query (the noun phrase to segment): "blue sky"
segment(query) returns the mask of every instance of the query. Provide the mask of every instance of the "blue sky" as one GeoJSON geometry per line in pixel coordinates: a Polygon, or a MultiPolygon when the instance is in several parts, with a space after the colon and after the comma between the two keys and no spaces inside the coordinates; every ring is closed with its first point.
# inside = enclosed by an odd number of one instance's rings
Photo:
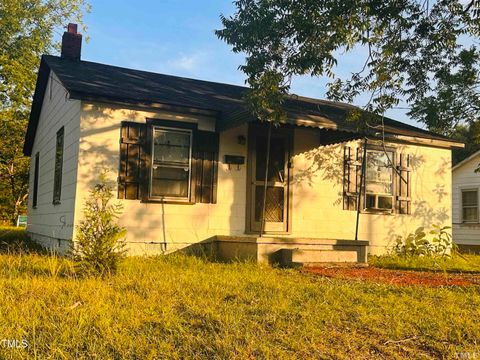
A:
{"type": "MultiPolygon", "coordinates": [[[[231,0],[141,0],[134,1],[90,0],[92,7],[91,13],[87,14],[84,20],[88,28],[87,34],[90,38],[89,42],[83,44],[82,59],[92,61],[168,74],[240,85],[244,85],[245,76],[238,68],[244,61],[243,55],[232,53],[230,47],[215,36],[214,30],[221,28],[219,14],[229,15],[235,12],[231,0]]],[[[327,79],[305,77],[297,77],[292,83],[292,93],[324,99],[327,79]]],[[[360,52],[342,56],[336,73],[346,75],[362,67],[362,57],[360,52]]],[[[395,109],[386,114],[395,119],[417,125],[405,115],[405,110],[395,109]]],[[[359,97],[357,106],[366,101],[366,97],[359,97]]]]}

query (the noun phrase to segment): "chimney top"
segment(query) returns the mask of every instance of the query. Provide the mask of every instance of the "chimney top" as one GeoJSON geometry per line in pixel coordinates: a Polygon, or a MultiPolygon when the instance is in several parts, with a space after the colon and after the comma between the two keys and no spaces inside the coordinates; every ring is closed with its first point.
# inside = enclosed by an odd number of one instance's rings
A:
{"type": "Polygon", "coordinates": [[[67,26],[67,32],[77,34],[78,25],[74,23],[69,23],[67,26]]]}
{"type": "Polygon", "coordinates": [[[67,27],[67,31],[65,31],[62,37],[61,57],[70,59],[75,60],[80,60],[81,56],[82,35],[76,32],[78,28],[77,24],[69,23],[67,27]]]}

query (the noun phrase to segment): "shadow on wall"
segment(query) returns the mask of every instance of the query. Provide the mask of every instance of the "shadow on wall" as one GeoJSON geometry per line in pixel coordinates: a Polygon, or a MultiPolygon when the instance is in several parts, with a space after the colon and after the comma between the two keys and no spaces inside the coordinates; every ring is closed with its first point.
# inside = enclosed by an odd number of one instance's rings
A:
{"type": "MultiPolygon", "coordinates": [[[[119,219],[121,225],[127,227],[127,243],[141,246],[140,251],[164,253],[171,246],[181,246],[186,243],[178,240],[176,245],[175,235],[178,231],[187,231],[196,239],[190,241],[200,241],[205,239],[199,236],[196,229],[206,229],[208,222],[208,206],[178,205],[159,203],[143,203],[139,200],[121,200],[124,210],[119,219]],[[195,221],[185,221],[185,217],[191,214],[195,221]]],[[[114,110],[106,109],[101,106],[91,105],[82,119],[79,159],[79,179],[85,192],[84,197],[88,196],[88,192],[99,180],[99,176],[102,171],[108,170],[107,177],[116,189],[119,166],[120,147],[119,142],[122,120],[145,121],[145,115],[133,110],[123,109],[114,110]]],[[[83,208],[85,198],[81,197],[79,205],[83,208]]]]}
{"type": "Polygon", "coordinates": [[[411,159],[412,174],[416,174],[414,183],[415,189],[412,189],[412,211],[411,215],[399,215],[401,219],[401,226],[398,227],[391,223],[386,240],[390,246],[394,244],[395,240],[400,236],[404,238],[414,231],[419,227],[423,227],[427,230],[431,230],[434,224],[441,225],[450,219],[450,211],[447,205],[442,204],[450,194],[445,184],[436,183],[432,189],[429,178],[442,178],[449,175],[450,163],[450,159],[442,157],[433,173],[428,170],[422,172],[420,171],[425,163],[425,159],[422,155],[414,154],[411,159]]]}
{"type": "MultiPolygon", "coordinates": [[[[299,189],[297,198],[300,201],[308,196],[308,191],[302,189],[305,187],[314,188],[316,182],[320,180],[327,182],[333,185],[332,189],[334,188],[343,189],[343,175],[344,171],[343,164],[343,155],[342,151],[344,144],[329,145],[319,146],[304,152],[294,153],[294,157],[303,157],[307,166],[300,169],[295,169],[292,181],[292,184],[301,185],[302,190],[299,189]]],[[[342,191],[337,191],[337,197],[332,205],[337,206],[341,204],[343,196],[342,191]]]]}

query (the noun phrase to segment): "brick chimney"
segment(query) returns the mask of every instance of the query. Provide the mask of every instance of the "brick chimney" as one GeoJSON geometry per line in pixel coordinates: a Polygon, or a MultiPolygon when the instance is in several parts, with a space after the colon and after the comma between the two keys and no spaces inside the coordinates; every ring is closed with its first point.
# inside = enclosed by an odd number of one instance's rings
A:
{"type": "Polygon", "coordinates": [[[63,34],[62,38],[61,57],[70,59],[75,60],[80,60],[81,54],[82,35],[77,32],[77,24],[69,23],[67,29],[67,31],[63,34]]]}

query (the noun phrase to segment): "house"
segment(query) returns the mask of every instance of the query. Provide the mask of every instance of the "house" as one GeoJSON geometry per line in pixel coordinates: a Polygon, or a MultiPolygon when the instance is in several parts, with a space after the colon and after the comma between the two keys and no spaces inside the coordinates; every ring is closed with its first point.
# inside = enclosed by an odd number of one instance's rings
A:
{"type": "Polygon", "coordinates": [[[23,153],[31,158],[30,188],[27,229],[33,240],[64,253],[75,237],[75,227],[82,218],[82,209],[89,190],[104,169],[118,188],[118,200],[125,207],[119,221],[129,231],[126,240],[131,254],[163,253],[204,244],[224,258],[253,257],[261,261],[312,262],[321,261],[365,261],[367,248],[373,254],[385,253],[398,235],[404,236],[420,226],[451,225],[451,148],[464,146],[456,141],[388,118],[384,119],[384,132],[378,129],[361,132],[348,119],[348,114],[359,109],[347,104],[291,95],[284,104],[289,119],[280,126],[258,122],[249,112],[242,98],[248,88],[129,69],[80,60],[81,37],[72,23],[63,37],[62,56],[42,56],[23,153]]]}
{"type": "Polygon", "coordinates": [[[480,174],[474,171],[480,166],[480,151],[478,151],[457,164],[452,169],[452,205],[453,239],[461,252],[480,252],[480,233],[479,210],[480,180],[480,174]]]}

